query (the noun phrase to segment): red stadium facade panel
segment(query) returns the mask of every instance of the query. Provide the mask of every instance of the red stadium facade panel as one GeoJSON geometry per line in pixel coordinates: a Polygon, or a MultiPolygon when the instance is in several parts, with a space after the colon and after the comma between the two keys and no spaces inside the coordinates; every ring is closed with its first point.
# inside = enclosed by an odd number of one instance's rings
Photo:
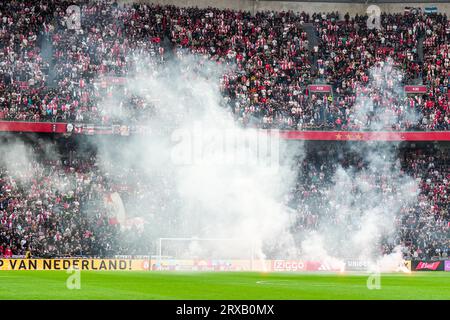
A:
{"type": "Polygon", "coordinates": [[[308,87],[308,91],[311,92],[320,92],[327,93],[332,91],[332,89],[331,85],[325,84],[317,84],[315,85],[309,85],[308,87]]]}
{"type": "Polygon", "coordinates": [[[355,132],[347,131],[279,131],[280,138],[288,140],[311,140],[334,141],[450,141],[450,131],[414,132],[389,132],[385,131],[373,132],[365,132],[359,131],[355,132]]]}
{"type": "Polygon", "coordinates": [[[404,87],[404,91],[408,94],[423,94],[427,93],[427,86],[423,85],[408,85],[404,87]]]}
{"type": "MultiPolygon", "coordinates": [[[[450,141],[450,131],[436,131],[420,132],[416,131],[406,132],[396,132],[380,131],[376,132],[362,131],[301,131],[265,130],[268,134],[277,135],[281,138],[287,140],[306,140],[329,141],[450,141]]],[[[74,125],[66,123],[38,122],[24,122],[0,121],[0,131],[5,132],[24,132],[47,133],[69,133],[91,135],[118,135],[127,136],[131,134],[143,134],[149,131],[127,126],[98,126],[86,124],[82,125],[74,125]]]]}
{"type": "Polygon", "coordinates": [[[0,131],[5,132],[25,132],[48,133],[67,133],[67,123],[45,122],[31,122],[9,121],[0,121],[0,131]]]}

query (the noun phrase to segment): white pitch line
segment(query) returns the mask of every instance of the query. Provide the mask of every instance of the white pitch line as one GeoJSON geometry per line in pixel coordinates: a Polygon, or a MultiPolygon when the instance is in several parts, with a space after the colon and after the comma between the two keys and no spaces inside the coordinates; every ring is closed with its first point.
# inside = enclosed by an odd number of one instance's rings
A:
{"type": "MultiPolygon", "coordinates": [[[[279,280],[277,281],[257,281],[256,284],[260,284],[275,285],[289,285],[299,281],[285,280],[279,280]]],[[[335,287],[338,285],[332,284],[311,284],[311,286],[316,286],[331,287],[335,287]]]]}

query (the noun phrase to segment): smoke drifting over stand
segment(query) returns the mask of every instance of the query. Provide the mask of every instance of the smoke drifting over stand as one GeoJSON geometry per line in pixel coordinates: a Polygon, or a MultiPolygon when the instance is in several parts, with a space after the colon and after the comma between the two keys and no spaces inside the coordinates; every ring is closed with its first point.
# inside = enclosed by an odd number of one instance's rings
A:
{"type": "MultiPolygon", "coordinates": [[[[391,245],[395,243],[399,218],[403,211],[416,203],[419,190],[416,180],[404,173],[397,155],[399,143],[372,142],[364,143],[348,143],[348,151],[338,150],[336,159],[342,158],[344,152],[354,160],[345,167],[338,163],[334,165],[335,169],[326,188],[317,191],[321,200],[312,204],[300,200],[299,215],[312,215],[318,219],[315,230],[305,230],[296,234],[301,244],[302,257],[315,260],[327,261],[338,264],[345,259],[359,259],[371,262],[373,267],[378,263],[378,269],[392,270],[394,265],[398,265],[402,262],[401,247],[393,248],[391,256],[383,256],[382,244],[391,245]]],[[[400,119],[408,119],[412,122],[417,121],[417,115],[406,108],[403,89],[401,83],[402,73],[394,67],[392,60],[376,64],[369,72],[369,81],[366,88],[360,87],[356,98],[355,115],[360,124],[368,124],[372,131],[385,130],[397,125],[400,119]]]]}
{"type": "MultiPolygon", "coordinates": [[[[124,237],[133,239],[135,230],[127,232],[129,224],[143,222],[142,234],[136,237],[137,246],[154,250],[142,254],[154,254],[156,240],[161,237],[233,238],[238,240],[225,243],[191,244],[184,253],[184,257],[249,258],[250,248],[256,258],[303,259],[317,260],[339,265],[346,259],[361,259],[382,263],[381,268],[398,264],[402,259],[400,247],[393,249],[392,255],[384,256],[380,249],[382,243],[395,243],[397,221],[403,210],[416,202],[419,189],[415,180],[402,171],[397,155],[395,144],[377,143],[351,144],[337,149],[335,159],[351,153],[354,160],[345,166],[336,163],[327,183],[315,188],[320,200],[315,202],[300,195],[296,206],[290,206],[286,200],[309,170],[298,165],[307,157],[308,151],[302,143],[296,143],[294,148],[278,138],[276,130],[271,133],[239,127],[220,93],[220,78],[229,69],[199,57],[184,54],[181,59],[171,59],[162,67],[133,55],[135,70],[128,76],[124,89],[128,95],[138,96],[153,113],[146,122],[149,132],[143,136],[135,135],[117,139],[113,145],[110,139],[92,137],[98,149],[97,164],[109,180],[118,184],[126,182],[135,190],[122,200],[118,193],[111,189],[112,208],[122,225],[124,237]],[[301,221],[311,216],[316,218],[313,228],[306,228],[301,221]]],[[[400,76],[388,61],[373,69],[369,86],[379,92],[385,101],[390,101],[392,97],[401,97],[400,76]]],[[[374,108],[373,99],[363,94],[357,98],[358,117],[365,122],[367,113],[376,114],[370,119],[372,129],[377,130],[396,123],[395,112],[387,117],[376,116],[384,107],[374,108]]],[[[14,176],[30,161],[30,150],[21,143],[9,143],[7,149],[15,152],[3,152],[3,161],[14,176]]],[[[108,110],[120,110],[113,117],[128,119],[127,108],[119,108],[123,102],[120,92],[112,92],[103,102],[108,110]]],[[[56,159],[60,156],[48,146],[46,153],[56,159]]],[[[399,103],[395,108],[410,116],[406,107],[399,103]]],[[[61,180],[54,185],[63,187],[68,184],[61,180]]]]}
{"type": "MultiPolygon", "coordinates": [[[[182,59],[168,61],[164,70],[136,58],[136,74],[128,78],[126,90],[146,99],[147,103],[153,106],[154,114],[147,123],[152,132],[144,137],[132,136],[119,148],[112,148],[99,140],[99,152],[102,166],[114,176],[114,170],[121,172],[134,169],[140,172],[139,181],[146,181],[141,198],[127,201],[146,202],[140,209],[126,215],[142,217],[146,222],[146,234],[149,242],[161,237],[187,237],[232,238],[243,240],[219,249],[217,244],[209,244],[218,258],[235,257],[248,257],[248,251],[243,249],[243,244],[254,246],[256,257],[291,258],[319,260],[340,264],[347,258],[364,259],[376,262],[382,255],[380,248],[382,241],[389,241],[396,233],[395,221],[402,208],[416,201],[418,189],[414,179],[404,174],[396,157],[395,146],[378,143],[350,145],[350,151],[360,158],[360,164],[347,167],[337,166],[327,187],[319,191],[322,205],[317,207],[300,199],[300,205],[296,208],[287,207],[285,198],[294,187],[299,173],[296,164],[301,162],[306,152],[300,144],[290,151],[273,135],[239,127],[226,107],[219,89],[220,77],[227,69],[197,56],[184,55],[182,59]],[[295,227],[304,214],[319,217],[314,231],[295,227]]],[[[395,112],[381,116],[378,112],[385,111],[382,106],[394,97],[401,97],[401,76],[389,61],[373,68],[368,86],[376,88],[382,97],[377,110],[372,98],[362,95],[357,98],[358,115],[363,119],[368,112],[372,112],[371,125],[375,131],[396,122],[395,112]]],[[[395,106],[411,117],[402,104],[395,106]]],[[[108,101],[114,109],[114,101],[108,101]]]]}
{"type": "Polygon", "coordinates": [[[267,252],[282,252],[286,258],[294,247],[289,230],[289,209],[283,205],[283,195],[287,193],[295,178],[295,172],[288,166],[279,166],[279,140],[276,134],[271,135],[250,129],[241,129],[235,122],[232,115],[225,105],[219,87],[219,80],[225,70],[216,64],[194,56],[186,56],[180,60],[170,60],[162,73],[155,67],[143,67],[146,63],[138,63],[136,76],[128,78],[126,90],[146,99],[154,107],[154,114],[147,124],[151,131],[146,137],[130,136],[118,152],[106,144],[99,143],[99,153],[105,170],[111,171],[111,163],[119,171],[135,169],[141,173],[139,179],[149,182],[145,187],[148,197],[137,201],[149,201],[146,211],[126,213],[132,216],[142,216],[146,221],[146,231],[150,240],[165,237],[239,238],[240,242],[230,242],[224,253],[216,252],[216,256],[249,258],[249,250],[241,248],[252,246],[257,257],[264,257],[267,252]]]}
{"type": "Polygon", "coordinates": [[[354,119],[357,124],[363,127],[367,127],[370,131],[395,130],[405,130],[404,125],[417,124],[420,118],[418,113],[406,104],[406,94],[402,83],[404,75],[402,71],[396,67],[394,62],[390,57],[386,60],[375,64],[369,71],[369,82],[365,85],[358,85],[355,105],[353,106],[355,113],[349,116],[354,119]]]}

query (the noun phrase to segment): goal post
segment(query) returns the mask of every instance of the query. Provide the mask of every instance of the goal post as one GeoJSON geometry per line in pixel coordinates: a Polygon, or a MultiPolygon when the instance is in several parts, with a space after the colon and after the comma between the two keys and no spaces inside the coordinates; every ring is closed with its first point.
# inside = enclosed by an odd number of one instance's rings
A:
{"type": "Polygon", "coordinates": [[[184,259],[195,260],[246,260],[250,261],[250,269],[253,269],[255,249],[253,241],[248,241],[248,239],[234,238],[214,238],[184,237],[162,237],[158,239],[157,249],[158,251],[156,257],[158,269],[160,269],[162,263],[165,259],[172,260],[180,260],[184,259]]]}

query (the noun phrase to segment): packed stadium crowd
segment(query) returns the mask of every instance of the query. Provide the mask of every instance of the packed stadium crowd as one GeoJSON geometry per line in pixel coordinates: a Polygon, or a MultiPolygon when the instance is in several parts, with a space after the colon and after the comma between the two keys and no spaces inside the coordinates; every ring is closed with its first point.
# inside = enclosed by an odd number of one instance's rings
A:
{"type": "MultiPolygon", "coordinates": [[[[445,14],[414,12],[381,15],[381,29],[368,29],[366,16],[351,16],[340,13],[248,12],[209,8],[205,9],[143,4],[120,5],[110,0],[95,1],[13,0],[0,2],[0,120],[17,121],[57,121],[110,124],[143,122],[155,112],[152,101],[161,98],[142,96],[127,89],[126,80],[139,73],[141,61],[162,73],[168,72],[167,62],[193,55],[218,64],[230,66],[217,78],[226,107],[241,126],[303,130],[450,130],[449,86],[450,72],[450,23],[445,14]],[[406,95],[402,90],[405,84],[423,84],[427,86],[427,94],[406,95]],[[68,19],[67,8],[74,4],[80,7],[81,23],[68,19]],[[331,84],[332,92],[313,92],[308,89],[311,84],[331,84]]],[[[74,256],[99,256],[147,254],[151,251],[150,243],[142,238],[147,224],[159,224],[158,219],[171,226],[164,213],[173,204],[170,184],[160,176],[144,182],[139,171],[111,168],[110,173],[104,163],[100,167],[95,150],[79,149],[68,140],[54,142],[55,152],[51,157],[41,143],[30,143],[34,155],[23,163],[5,156],[0,163],[0,257],[30,254],[37,257],[74,256]],[[122,200],[126,212],[141,212],[143,217],[118,217],[117,207],[122,200]],[[165,208],[160,208],[161,198],[167,199],[165,208]]],[[[402,175],[415,179],[420,191],[414,204],[403,204],[395,220],[397,232],[393,238],[383,240],[379,245],[381,253],[390,253],[397,244],[403,247],[405,257],[419,259],[447,258],[450,247],[450,161],[448,153],[435,148],[411,148],[400,149],[398,154],[402,175]]],[[[299,163],[299,181],[286,202],[298,215],[294,232],[314,230],[327,221],[337,227],[349,224],[334,214],[339,210],[328,196],[337,167],[351,167],[360,172],[368,165],[362,157],[330,145],[305,156],[299,163]]],[[[396,186],[391,184],[386,172],[367,172],[362,177],[371,189],[383,194],[396,194],[396,186]]],[[[361,201],[363,193],[355,184],[342,188],[361,201]]]]}
{"type": "MultiPolygon", "coordinates": [[[[34,256],[48,257],[55,256],[99,255],[108,253],[107,249],[112,247],[116,238],[114,224],[110,225],[104,212],[97,211],[98,205],[94,205],[106,188],[105,183],[95,169],[94,163],[92,158],[72,160],[68,157],[60,159],[50,158],[41,159],[32,157],[20,164],[21,168],[14,168],[11,163],[3,163],[0,172],[1,176],[0,209],[1,214],[0,239],[0,253],[5,257],[13,255],[23,255],[28,251],[34,256]],[[89,206],[89,215],[82,209],[89,206]]],[[[36,154],[43,153],[38,144],[30,146],[36,154]]]]}
{"type": "Polygon", "coordinates": [[[253,15],[249,12],[210,8],[205,9],[145,4],[118,4],[110,0],[94,1],[81,0],[68,2],[51,0],[25,1],[12,0],[0,2],[0,120],[57,121],[94,123],[140,122],[152,111],[152,97],[148,98],[131,93],[122,82],[138,71],[138,61],[146,61],[164,73],[166,62],[190,54],[233,67],[218,78],[226,102],[236,120],[244,126],[290,129],[354,130],[373,129],[371,122],[382,123],[382,130],[448,130],[450,125],[449,97],[450,55],[450,22],[444,13],[406,12],[402,14],[381,14],[381,29],[367,29],[367,16],[351,16],[341,13],[258,12],[253,15]],[[388,62],[404,76],[389,80],[382,88],[369,84],[377,78],[377,72],[388,62]],[[402,85],[422,83],[427,86],[427,93],[409,96],[402,94],[402,85]],[[325,94],[309,92],[308,85],[316,83],[331,84],[333,91],[325,94]],[[74,4],[80,7],[81,21],[77,22],[75,12],[66,9],[74,4]],[[114,95],[120,98],[113,104],[109,98],[114,95]],[[121,112],[111,112],[111,108],[125,110],[121,112]],[[312,26],[312,32],[305,26],[312,26]]]}
{"type": "MultiPolygon", "coordinates": [[[[91,256],[110,257],[114,255],[148,255],[155,251],[152,240],[160,230],[161,237],[184,219],[173,214],[177,211],[177,191],[164,176],[151,178],[150,184],[139,170],[130,168],[120,170],[100,162],[99,157],[93,149],[78,146],[69,139],[54,140],[51,150],[47,147],[48,143],[31,143],[33,152],[23,161],[17,156],[16,165],[6,162],[1,163],[0,178],[0,257],[22,256],[28,253],[33,257],[91,256]],[[123,203],[123,213],[116,209],[123,203]]],[[[416,179],[420,192],[416,200],[403,204],[397,213],[395,231],[389,239],[380,239],[379,253],[389,253],[398,245],[404,247],[404,257],[419,259],[447,258],[450,247],[450,200],[448,196],[450,176],[450,165],[448,153],[437,148],[411,148],[402,149],[397,155],[401,165],[401,174],[416,179]]],[[[287,197],[286,205],[295,211],[296,219],[292,232],[298,235],[324,227],[357,230],[358,225],[336,214],[343,211],[329,195],[332,188],[341,190],[340,198],[351,197],[351,202],[358,203],[348,218],[359,217],[358,210],[370,210],[370,201],[361,199],[372,191],[363,190],[357,185],[364,180],[376,192],[386,197],[398,194],[399,183],[388,176],[388,172],[365,172],[345,186],[336,185],[336,171],[340,167],[363,173],[366,164],[361,156],[336,145],[319,146],[314,148],[298,164],[299,177],[297,185],[287,197]]]]}

